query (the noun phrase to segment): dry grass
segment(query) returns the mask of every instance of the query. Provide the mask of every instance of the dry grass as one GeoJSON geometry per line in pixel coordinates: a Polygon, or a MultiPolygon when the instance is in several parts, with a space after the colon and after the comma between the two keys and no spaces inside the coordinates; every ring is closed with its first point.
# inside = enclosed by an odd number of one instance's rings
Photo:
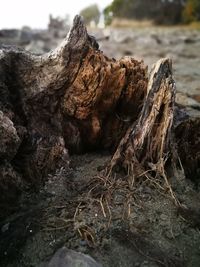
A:
{"type": "Polygon", "coordinates": [[[175,25],[156,25],[152,22],[154,21],[147,20],[137,21],[139,20],[123,19],[119,19],[115,18],[117,19],[113,19],[111,26],[111,27],[118,28],[149,28],[153,27],[160,28],[174,28],[189,29],[200,30],[200,22],[193,22],[187,25],[183,24],[175,25]]]}
{"type": "Polygon", "coordinates": [[[140,27],[144,28],[153,26],[153,22],[149,20],[145,20],[141,21],[126,19],[119,19],[115,18],[117,19],[113,19],[111,26],[114,27],[119,28],[123,27],[132,28],[136,28],[140,27]]]}

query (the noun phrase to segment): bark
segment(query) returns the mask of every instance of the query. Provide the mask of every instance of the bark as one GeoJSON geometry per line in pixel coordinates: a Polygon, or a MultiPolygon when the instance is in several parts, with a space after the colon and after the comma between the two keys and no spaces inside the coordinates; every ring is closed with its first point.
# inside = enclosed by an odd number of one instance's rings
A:
{"type": "Polygon", "coordinates": [[[166,166],[170,164],[170,168],[182,168],[186,177],[192,180],[197,184],[199,183],[200,169],[200,118],[189,116],[183,107],[179,107],[175,102],[176,87],[172,74],[172,65],[170,59],[161,59],[155,64],[150,73],[147,90],[148,92],[143,107],[137,120],[130,126],[125,135],[121,140],[117,149],[112,158],[110,164],[107,166],[106,173],[109,176],[115,169],[124,168],[126,175],[133,177],[133,181],[149,174],[151,178],[157,176],[163,177],[172,194],[171,188],[167,179],[166,172],[166,166]]]}
{"type": "MultiPolygon", "coordinates": [[[[41,182],[48,173],[53,172],[58,168],[63,167],[67,168],[69,163],[69,153],[77,153],[98,149],[109,149],[114,150],[118,146],[110,165],[110,172],[114,166],[119,166],[138,174],[149,168],[160,168],[159,172],[163,171],[166,159],[171,155],[172,136],[171,132],[173,120],[175,95],[175,85],[172,76],[171,62],[167,59],[160,60],[153,69],[148,82],[147,68],[143,63],[128,57],[117,60],[108,58],[99,50],[98,45],[94,38],[88,34],[80,16],[76,16],[72,28],[67,37],[58,48],[45,55],[37,56],[16,48],[4,47],[0,48],[0,182],[0,193],[5,196],[5,187],[7,179],[5,173],[5,169],[11,178],[8,182],[21,186],[21,181],[35,185],[41,182]]],[[[177,116],[178,122],[181,116],[177,116]]]]}
{"type": "Polygon", "coordinates": [[[195,183],[198,184],[200,180],[200,118],[195,118],[189,117],[187,120],[183,121],[178,125],[177,126],[175,130],[175,135],[178,153],[179,156],[181,161],[182,167],[184,169],[186,177],[190,179],[195,183]]]}
{"type": "MultiPolygon", "coordinates": [[[[67,167],[69,163],[69,157],[68,153],[89,151],[99,148],[114,148],[126,131],[129,125],[135,120],[141,109],[147,88],[147,68],[143,63],[130,58],[124,58],[118,61],[108,58],[98,49],[98,45],[93,37],[89,36],[81,18],[77,16],[74,20],[73,26],[67,37],[58,48],[45,55],[39,56],[33,55],[23,50],[11,47],[1,47],[0,58],[0,103],[1,117],[6,123],[0,138],[3,143],[0,153],[2,167],[7,163],[22,179],[34,185],[40,183],[47,174],[61,167],[67,167]]],[[[5,192],[4,187],[0,185],[0,191],[5,192]]],[[[2,171],[1,180],[5,177],[2,171]]]]}
{"type": "Polygon", "coordinates": [[[172,138],[171,131],[173,120],[175,97],[175,83],[172,76],[172,69],[170,59],[161,59],[156,63],[151,72],[148,84],[148,94],[143,106],[142,110],[137,121],[130,126],[125,136],[121,141],[111,161],[109,168],[109,172],[117,165],[121,165],[129,174],[133,175],[134,174],[140,176],[147,169],[157,170],[161,174],[163,173],[165,161],[169,158],[171,138],[172,138]]]}
{"type": "Polygon", "coordinates": [[[5,158],[9,159],[7,160],[12,160],[16,154],[20,144],[20,139],[14,126],[12,121],[0,111],[0,145],[1,143],[0,150],[0,159],[2,160],[5,158]]]}

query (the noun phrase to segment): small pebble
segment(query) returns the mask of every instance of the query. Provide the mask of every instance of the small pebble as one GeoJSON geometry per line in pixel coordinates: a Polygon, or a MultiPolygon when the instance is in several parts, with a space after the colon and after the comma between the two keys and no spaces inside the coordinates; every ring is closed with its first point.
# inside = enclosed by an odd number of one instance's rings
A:
{"type": "Polygon", "coordinates": [[[164,214],[161,214],[160,217],[161,220],[167,220],[168,218],[168,216],[164,214]]]}
{"type": "Polygon", "coordinates": [[[2,226],[1,231],[3,233],[7,231],[8,231],[10,224],[11,223],[6,223],[6,224],[2,226]]]}

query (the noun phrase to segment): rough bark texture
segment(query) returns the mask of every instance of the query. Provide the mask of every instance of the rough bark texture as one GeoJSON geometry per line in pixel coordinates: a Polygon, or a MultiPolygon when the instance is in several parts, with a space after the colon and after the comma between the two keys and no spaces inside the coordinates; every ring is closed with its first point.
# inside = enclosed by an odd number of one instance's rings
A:
{"type": "MultiPolygon", "coordinates": [[[[68,152],[82,152],[101,148],[114,149],[118,146],[110,165],[111,169],[116,165],[124,167],[128,170],[135,168],[134,174],[138,166],[143,170],[155,166],[164,168],[164,163],[170,153],[171,129],[173,120],[175,87],[172,75],[171,64],[168,59],[160,60],[153,69],[148,83],[147,68],[143,63],[127,57],[118,61],[108,58],[98,49],[98,45],[93,37],[89,36],[81,18],[77,16],[74,20],[73,26],[67,37],[56,50],[42,56],[37,56],[16,48],[6,47],[1,47],[0,52],[0,185],[0,194],[3,200],[12,199],[18,194],[24,181],[36,186],[49,173],[60,167],[67,167],[69,162],[68,152]],[[7,188],[11,188],[11,184],[15,188],[9,196],[7,188]]],[[[194,124],[183,124],[181,131],[188,133],[194,124]]],[[[180,152],[182,157],[187,154],[185,150],[180,152]]],[[[199,122],[195,127],[195,132],[199,126],[199,122]]],[[[177,134],[180,139],[182,134],[177,134]]]]}
{"type": "Polygon", "coordinates": [[[175,134],[177,146],[178,154],[180,158],[186,177],[191,179],[194,182],[198,184],[200,180],[200,119],[198,118],[188,118],[188,119],[182,122],[176,127],[175,134]]]}
{"type": "MultiPolygon", "coordinates": [[[[100,51],[94,38],[88,35],[81,18],[77,16],[74,20],[73,26],[67,37],[56,50],[42,56],[36,56],[22,50],[10,47],[1,47],[0,60],[0,96],[1,144],[0,156],[2,166],[9,163],[13,170],[13,180],[17,174],[28,183],[37,184],[50,172],[62,166],[67,167],[69,162],[68,150],[72,152],[82,152],[104,147],[113,149],[118,143],[131,123],[136,119],[141,109],[147,88],[147,68],[143,63],[130,58],[124,58],[118,61],[108,58],[100,51]]],[[[3,195],[5,191],[0,181],[0,190],[3,195]]],[[[5,178],[5,174],[1,173],[1,180],[5,178]]]]}
{"type": "Polygon", "coordinates": [[[121,164],[131,175],[135,174],[140,176],[144,171],[146,169],[158,170],[162,174],[165,162],[169,156],[170,150],[171,129],[173,120],[175,97],[175,83],[172,77],[171,61],[167,59],[161,59],[153,68],[150,75],[148,86],[148,94],[143,106],[142,110],[137,121],[132,124],[128,130],[125,136],[121,141],[111,161],[111,170],[115,166],[121,164]]]}

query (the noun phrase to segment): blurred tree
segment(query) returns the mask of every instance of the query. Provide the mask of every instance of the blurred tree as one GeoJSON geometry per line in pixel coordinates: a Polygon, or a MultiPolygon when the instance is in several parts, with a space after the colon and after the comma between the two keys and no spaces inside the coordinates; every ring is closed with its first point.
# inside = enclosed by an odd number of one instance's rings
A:
{"type": "Polygon", "coordinates": [[[189,23],[193,21],[200,21],[200,0],[187,0],[185,7],[183,11],[183,20],[185,23],[189,23]]]}
{"type": "Polygon", "coordinates": [[[104,21],[105,25],[110,25],[112,22],[113,17],[113,13],[111,5],[110,5],[106,7],[103,12],[104,14],[104,21]]]}
{"type": "Polygon", "coordinates": [[[155,15],[155,23],[160,24],[166,24],[170,25],[177,24],[182,22],[182,13],[185,6],[185,0],[162,0],[160,4],[156,14],[155,15]]]}
{"type": "Polygon", "coordinates": [[[115,0],[104,10],[105,22],[110,21],[113,17],[133,19],[141,20],[146,19],[152,20],[156,23],[161,24],[175,24],[181,22],[182,16],[182,11],[185,4],[185,0],[115,0]]]}
{"type": "Polygon", "coordinates": [[[86,24],[90,24],[93,20],[97,26],[98,23],[100,18],[100,11],[97,5],[96,4],[92,4],[94,5],[91,5],[87,7],[80,11],[80,15],[83,16],[84,20],[86,24]]]}

